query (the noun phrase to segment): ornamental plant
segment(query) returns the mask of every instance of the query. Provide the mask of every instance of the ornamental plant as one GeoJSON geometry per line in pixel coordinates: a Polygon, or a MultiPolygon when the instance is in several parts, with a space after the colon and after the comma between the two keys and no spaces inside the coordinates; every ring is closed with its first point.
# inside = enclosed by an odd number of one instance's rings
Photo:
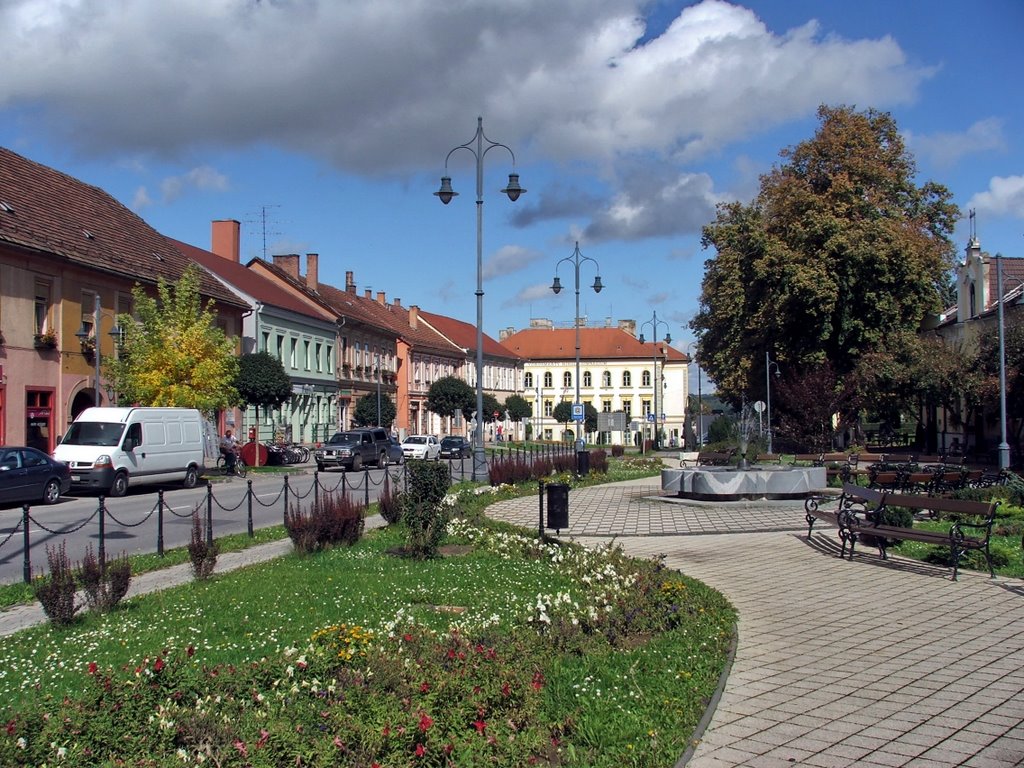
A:
{"type": "Polygon", "coordinates": [[[40,602],[47,618],[56,626],[67,626],[73,621],[75,613],[82,607],[75,604],[76,583],[71,564],[66,553],[66,542],[63,541],[55,547],[46,546],[49,574],[36,579],[33,585],[34,595],[40,602]]]}
{"type": "Polygon", "coordinates": [[[90,543],[87,547],[78,571],[78,576],[89,610],[104,613],[113,610],[127,593],[131,579],[131,566],[125,554],[108,563],[100,563],[97,559],[90,543]]]}
{"type": "Polygon", "coordinates": [[[325,493],[311,508],[309,512],[304,512],[298,503],[294,503],[285,516],[285,527],[297,551],[306,554],[328,548],[338,544],[354,545],[361,537],[364,530],[365,505],[343,494],[333,493],[325,493]]]}
{"type": "Polygon", "coordinates": [[[211,577],[215,567],[219,549],[217,542],[207,543],[205,525],[197,506],[193,507],[191,523],[191,538],[187,547],[194,579],[202,581],[211,577]]]}

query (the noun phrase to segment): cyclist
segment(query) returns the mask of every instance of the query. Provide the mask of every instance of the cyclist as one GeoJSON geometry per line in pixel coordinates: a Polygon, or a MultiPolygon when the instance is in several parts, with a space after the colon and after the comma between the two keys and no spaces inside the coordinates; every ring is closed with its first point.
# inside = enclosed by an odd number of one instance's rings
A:
{"type": "Polygon", "coordinates": [[[233,434],[232,430],[228,429],[221,440],[220,445],[220,451],[224,458],[225,471],[229,474],[234,473],[239,450],[237,441],[233,434]]]}

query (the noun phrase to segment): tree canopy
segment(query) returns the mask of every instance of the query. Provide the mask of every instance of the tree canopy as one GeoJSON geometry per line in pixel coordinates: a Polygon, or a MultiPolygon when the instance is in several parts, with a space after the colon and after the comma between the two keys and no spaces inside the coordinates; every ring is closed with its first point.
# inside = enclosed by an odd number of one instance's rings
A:
{"type": "MultiPolygon", "coordinates": [[[[555,405],[552,411],[552,418],[556,421],[567,425],[573,421],[572,416],[572,404],[568,401],[561,401],[555,405]]],[[[583,432],[586,433],[597,431],[598,414],[595,408],[589,403],[584,403],[584,417],[583,432]]]]}
{"type": "Polygon", "coordinates": [[[839,377],[854,369],[861,355],[879,346],[890,334],[916,330],[927,312],[938,310],[947,296],[954,251],[950,237],[958,212],[946,187],[930,182],[915,184],[915,163],[889,113],[822,106],[818,112],[820,124],[813,138],[781,152],[783,163],[761,178],[759,195],[751,203],[721,203],[715,221],[703,229],[702,245],[717,252],[706,263],[699,310],[691,325],[697,334],[703,367],[718,386],[720,396],[735,405],[744,397],[765,397],[765,352],[786,369],[799,372],[828,362],[839,377]]]}
{"type": "Polygon", "coordinates": [[[533,409],[529,401],[520,395],[516,394],[512,394],[507,397],[504,404],[504,408],[507,413],[510,420],[516,423],[529,418],[533,415],[533,409]]]}
{"type": "MultiPolygon", "coordinates": [[[[357,400],[353,415],[353,423],[357,426],[378,426],[378,398],[376,393],[368,393],[357,400]]],[[[381,392],[380,397],[380,427],[390,428],[396,417],[398,410],[388,394],[381,392]]]]}
{"type": "Polygon", "coordinates": [[[461,410],[465,419],[469,420],[476,409],[475,390],[463,380],[453,376],[447,376],[438,379],[432,384],[428,392],[427,405],[428,410],[442,417],[451,417],[461,410]]]}
{"type": "Polygon", "coordinates": [[[176,286],[170,286],[162,279],[158,281],[156,298],[151,296],[138,284],[132,290],[135,315],[122,314],[116,318],[124,333],[118,356],[107,363],[106,370],[122,402],[151,406],[192,407],[207,414],[239,404],[239,394],[234,385],[238,369],[235,340],[228,338],[215,322],[216,316],[212,298],[204,306],[199,291],[199,268],[191,264],[183,273],[176,286]]]}
{"type": "Polygon", "coordinates": [[[292,396],[292,384],[280,360],[266,351],[243,354],[238,360],[238,371],[234,384],[239,394],[242,404],[268,408],[279,407],[292,396]]]}

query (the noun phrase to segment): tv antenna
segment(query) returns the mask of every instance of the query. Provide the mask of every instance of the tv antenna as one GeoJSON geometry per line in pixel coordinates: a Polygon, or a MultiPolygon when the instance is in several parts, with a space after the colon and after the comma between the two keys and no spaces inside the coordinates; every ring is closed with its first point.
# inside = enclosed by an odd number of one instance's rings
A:
{"type": "Polygon", "coordinates": [[[273,226],[273,222],[268,222],[269,216],[269,209],[274,208],[280,208],[280,204],[266,204],[260,206],[255,219],[250,219],[246,220],[246,224],[253,224],[258,227],[257,232],[261,233],[262,241],[262,256],[263,260],[267,260],[267,239],[268,235],[273,236],[282,234],[276,230],[268,229],[268,225],[273,226]]]}

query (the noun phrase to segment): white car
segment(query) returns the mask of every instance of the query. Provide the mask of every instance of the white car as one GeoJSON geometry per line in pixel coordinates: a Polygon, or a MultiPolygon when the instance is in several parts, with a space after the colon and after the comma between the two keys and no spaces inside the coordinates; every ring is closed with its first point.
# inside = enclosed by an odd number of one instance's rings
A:
{"type": "Polygon", "coordinates": [[[407,437],[401,444],[403,454],[406,459],[424,459],[437,460],[440,453],[440,443],[437,437],[430,435],[413,435],[407,437]]]}

